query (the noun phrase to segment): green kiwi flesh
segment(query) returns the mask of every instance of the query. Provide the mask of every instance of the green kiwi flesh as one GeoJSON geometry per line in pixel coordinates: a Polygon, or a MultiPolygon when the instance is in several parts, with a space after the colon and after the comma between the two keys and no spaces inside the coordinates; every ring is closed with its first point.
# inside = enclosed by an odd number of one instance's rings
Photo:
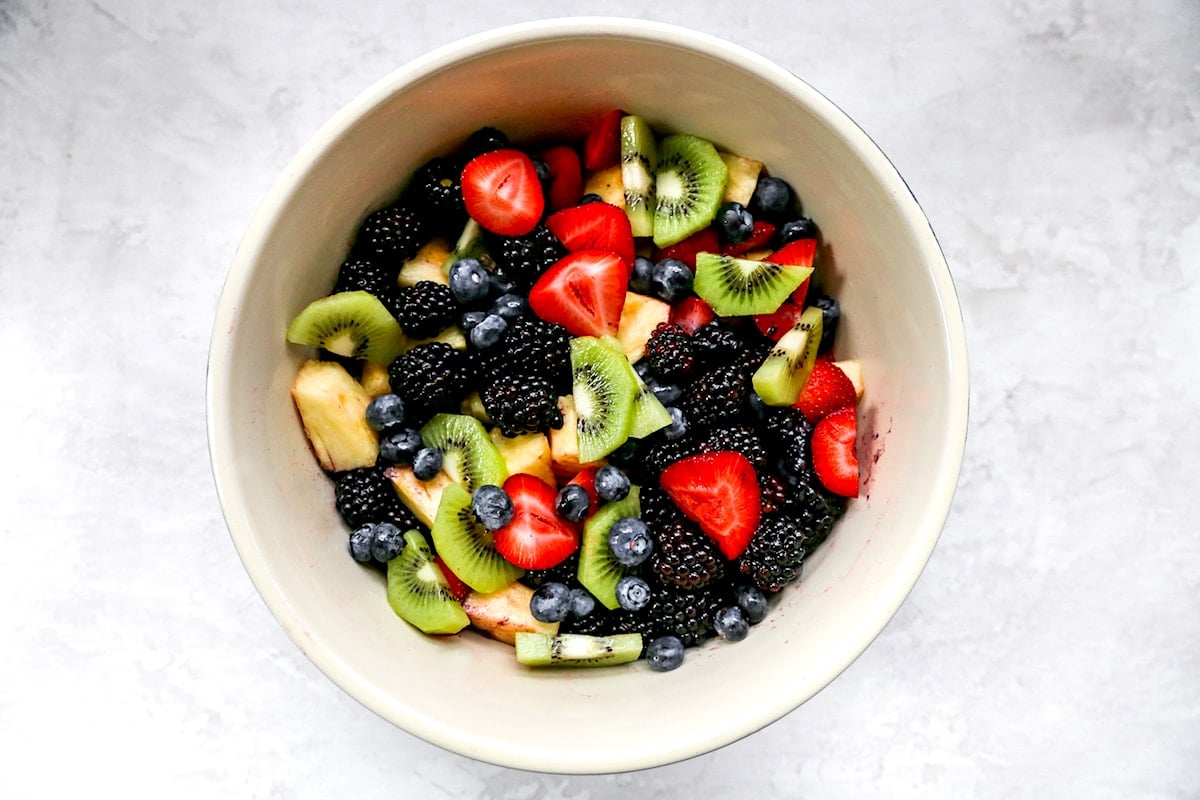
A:
{"type": "Polygon", "coordinates": [[[628,361],[624,355],[599,338],[582,336],[571,339],[570,354],[573,377],[573,396],[577,419],[579,460],[584,463],[599,460],[619,447],[628,438],[633,416],[633,405],[637,387],[630,376],[628,361]]]}
{"type": "Polygon", "coordinates": [[[758,261],[711,253],[698,253],[696,259],[694,292],[706,301],[718,316],[743,316],[773,313],[812,273],[812,268],[777,264],[767,261],[758,261]]]}
{"type": "Polygon", "coordinates": [[[285,336],[290,343],[321,348],[340,356],[360,359],[387,365],[406,349],[406,339],[397,321],[378,298],[365,291],[353,291],[333,294],[312,302],[290,322],[285,336]]]}
{"type": "Polygon", "coordinates": [[[616,609],[619,605],[616,596],[616,584],[623,577],[632,573],[631,569],[620,564],[612,552],[609,543],[609,531],[616,521],[625,517],[640,517],[640,488],[633,485],[624,499],[603,504],[584,524],[584,532],[581,543],[577,576],[579,582],[607,608],[616,609]]]}
{"type": "Polygon", "coordinates": [[[470,621],[462,606],[452,595],[443,573],[434,560],[434,556],[423,536],[415,530],[405,532],[405,547],[398,557],[388,562],[386,594],[389,605],[398,616],[427,634],[454,634],[466,627],[470,621]]]}
{"type": "Polygon", "coordinates": [[[670,414],[637,373],[625,355],[623,347],[617,337],[605,336],[600,340],[616,351],[624,359],[630,378],[634,383],[635,391],[632,408],[632,417],[628,438],[643,438],[671,424],[670,414]]]}
{"type": "Polygon", "coordinates": [[[630,222],[633,236],[637,237],[652,236],[654,231],[655,197],[655,177],[657,165],[657,146],[654,134],[644,119],[634,114],[622,117],[620,124],[620,144],[622,180],[624,187],[625,209],[630,222]]]}
{"type": "Polygon", "coordinates": [[[676,243],[708,226],[715,218],[728,176],[728,169],[712,144],[706,140],[687,134],[676,134],[665,138],[660,142],[655,182],[655,207],[653,237],[655,245],[662,247],[676,243]]]}
{"type": "Polygon", "coordinates": [[[489,593],[505,587],[522,576],[524,571],[509,562],[496,551],[492,534],[477,519],[471,507],[471,493],[456,483],[448,483],[443,491],[431,531],[433,542],[438,554],[453,573],[473,589],[482,593],[489,593]]]}
{"type": "Polygon", "coordinates": [[[515,635],[515,650],[518,663],[528,666],[596,667],[622,664],[636,661],[644,648],[641,633],[618,634],[609,636],[595,636],[579,634],[561,634],[554,636],[546,634],[521,631],[515,635]]]}
{"type": "Polygon", "coordinates": [[[469,219],[458,239],[453,250],[442,264],[442,271],[444,275],[448,276],[453,264],[460,260],[467,258],[473,258],[477,260],[490,272],[495,268],[495,262],[485,248],[483,237],[483,228],[473,219],[469,219]]]}
{"type": "Polygon", "coordinates": [[[778,406],[792,406],[796,401],[813,368],[822,334],[822,313],[819,308],[811,307],[804,311],[798,321],[778,342],[752,377],[753,388],[767,405],[778,406]]]}
{"type": "Polygon", "coordinates": [[[502,485],[507,475],[507,468],[503,457],[492,441],[482,423],[476,417],[463,414],[440,413],[436,415],[422,427],[420,433],[425,446],[439,450],[443,456],[442,471],[472,494],[481,485],[502,485]]]}

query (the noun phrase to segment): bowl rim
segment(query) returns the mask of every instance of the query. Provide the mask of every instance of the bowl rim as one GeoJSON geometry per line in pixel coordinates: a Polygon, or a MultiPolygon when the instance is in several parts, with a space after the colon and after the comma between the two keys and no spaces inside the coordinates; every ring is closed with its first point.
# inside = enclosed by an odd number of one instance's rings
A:
{"type": "Polygon", "coordinates": [[[433,49],[383,76],[342,107],[309,138],[266,193],[240,241],[221,292],[211,335],[206,375],[206,426],[211,470],[226,525],[245,570],[274,617],[310,661],[344,691],[373,712],[419,738],[456,753],[506,767],[557,773],[607,773],[648,768],[684,760],[725,746],[775,722],[818,693],[856,660],[883,630],[915,586],[940,536],[954,499],[966,445],[969,393],[965,328],[952,276],[932,227],[905,180],[879,147],[843,110],[795,74],[748,49],[718,37],[673,24],[610,16],[573,16],[525,22],[480,32],[433,49]],[[316,161],[355,122],[409,84],[490,51],[548,41],[599,37],[626,38],[691,51],[740,69],[804,101],[808,110],[832,128],[892,192],[931,274],[943,318],[950,362],[948,433],[939,461],[940,468],[920,525],[921,532],[875,596],[871,612],[859,624],[809,692],[785,694],[712,737],[701,733],[682,741],[645,743],[635,755],[563,760],[560,753],[518,751],[504,742],[487,740],[406,712],[405,706],[361,678],[350,664],[316,644],[263,557],[243,512],[247,497],[235,477],[232,454],[236,451],[230,423],[216,412],[228,392],[230,359],[226,341],[246,297],[253,266],[261,257],[267,236],[316,161]]]}

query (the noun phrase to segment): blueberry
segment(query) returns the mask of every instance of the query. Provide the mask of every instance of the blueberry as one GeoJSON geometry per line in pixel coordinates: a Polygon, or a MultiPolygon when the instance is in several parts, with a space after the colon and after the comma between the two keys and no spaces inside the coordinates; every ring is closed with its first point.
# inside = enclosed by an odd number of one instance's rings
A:
{"type": "Polygon", "coordinates": [[[682,410],[675,406],[671,406],[666,409],[671,418],[672,422],[663,432],[666,439],[672,441],[680,439],[687,433],[688,429],[686,418],[682,410]]]}
{"type": "Polygon", "coordinates": [[[766,176],[760,176],[749,204],[749,210],[755,217],[777,223],[791,208],[794,194],[791,186],[783,179],[766,176]]]}
{"type": "Polygon", "coordinates": [[[717,610],[713,620],[714,630],[719,636],[728,641],[735,642],[746,638],[749,630],[749,625],[740,607],[736,606],[731,606],[717,610]]]}
{"type": "Polygon", "coordinates": [[[727,202],[718,209],[716,218],[719,234],[724,241],[730,243],[740,243],[749,237],[752,233],[754,220],[752,215],[742,204],[735,202],[727,202]]]}
{"type": "Polygon", "coordinates": [[[822,310],[822,335],[818,350],[825,351],[832,345],[840,317],[840,306],[837,300],[827,294],[823,293],[813,301],[812,305],[822,310]]]}
{"type": "Polygon", "coordinates": [[[582,196],[578,205],[582,205],[595,202],[603,202],[603,198],[599,194],[593,193],[587,193],[582,196]]]}
{"type": "Polygon", "coordinates": [[[544,184],[551,180],[552,174],[549,164],[544,160],[533,158],[532,161],[535,168],[535,172],[539,181],[544,184]]]}
{"type": "Polygon", "coordinates": [[[607,456],[609,463],[622,467],[627,467],[632,463],[639,450],[640,440],[634,438],[630,438],[607,456]]]}
{"type": "Polygon", "coordinates": [[[645,359],[641,359],[634,366],[635,371],[643,381],[650,381],[653,377],[653,368],[649,361],[645,359]]]}
{"type": "Polygon", "coordinates": [[[513,291],[515,287],[515,282],[506,272],[498,268],[490,274],[490,289],[494,294],[502,295],[513,291]]]}
{"type": "Polygon", "coordinates": [[[650,640],[646,646],[645,657],[651,670],[662,672],[673,670],[682,664],[685,652],[683,642],[679,637],[672,635],[666,635],[650,640]]]}
{"type": "Polygon", "coordinates": [[[570,614],[577,618],[582,618],[591,614],[595,607],[595,598],[585,589],[579,587],[570,589],[570,614]]]}
{"type": "Polygon", "coordinates": [[[549,623],[560,622],[565,619],[572,608],[571,590],[564,584],[555,582],[548,582],[543,584],[535,590],[530,600],[530,611],[533,617],[539,621],[549,623]]]}
{"type": "Polygon", "coordinates": [[[752,390],[749,395],[748,402],[749,407],[754,416],[759,420],[765,420],[766,414],[766,404],[758,393],[752,390]]]}
{"type": "Polygon", "coordinates": [[[349,551],[354,560],[361,563],[366,563],[372,561],[371,549],[374,536],[375,523],[369,523],[358,527],[349,535],[349,551]]]}
{"type": "Polygon", "coordinates": [[[649,603],[651,595],[649,584],[643,579],[635,576],[625,576],[618,581],[615,588],[616,597],[621,608],[631,611],[639,611],[649,603]]]}
{"type": "Polygon", "coordinates": [[[460,324],[461,329],[464,333],[468,333],[488,316],[488,312],[482,311],[470,311],[463,314],[460,324]]]}
{"type": "Polygon", "coordinates": [[[424,446],[419,432],[413,429],[404,428],[397,431],[384,433],[379,442],[379,458],[382,462],[392,464],[410,464],[417,452],[424,446]]]}
{"type": "Polygon", "coordinates": [[[498,314],[488,313],[485,318],[473,327],[468,334],[471,345],[478,350],[484,350],[495,346],[500,340],[508,326],[508,322],[498,314]]]}
{"type": "Polygon", "coordinates": [[[753,585],[748,585],[737,588],[737,604],[741,609],[747,621],[752,625],[761,622],[766,616],[768,609],[767,599],[763,592],[753,585]]]}
{"type": "Polygon", "coordinates": [[[643,563],[652,551],[653,545],[648,526],[641,519],[633,517],[625,517],[617,520],[610,529],[608,539],[610,548],[617,561],[624,566],[632,567],[643,563]]]}
{"type": "Polygon", "coordinates": [[[505,526],[512,520],[514,513],[514,506],[512,500],[502,488],[494,485],[482,485],[474,493],[472,499],[472,508],[480,523],[488,530],[495,531],[505,526]]]}
{"type": "Polygon", "coordinates": [[[635,260],[629,285],[630,290],[647,295],[652,295],[654,292],[652,280],[652,274],[655,266],[654,262],[647,258],[638,255],[635,260]]]}
{"type": "Polygon", "coordinates": [[[656,399],[665,406],[671,405],[677,402],[682,396],[682,390],[680,386],[676,384],[660,384],[656,382],[647,384],[656,399]]]}
{"type": "Polygon", "coordinates": [[[423,447],[414,454],[412,465],[413,475],[418,479],[424,481],[431,480],[441,469],[443,459],[440,451],[433,448],[423,447]]]}
{"type": "Polygon", "coordinates": [[[670,303],[680,300],[692,290],[694,276],[692,270],[684,263],[678,259],[668,258],[657,263],[652,273],[652,287],[656,295],[663,300],[670,303]]]}
{"type": "Polygon", "coordinates": [[[365,412],[366,421],[371,428],[377,431],[383,431],[398,425],[404,421],[405,411],[403,400],[397,395],[389,393],[377,396],[370,401],[365,412]]]}
{"type": "Polygon", "coordinates": [[[814,239],[818,237],[818,230],[814,222],[810,218],[803,217],[783,223],[777,234],[781,246],[801,239],[814,239]]]}
{"type": "Polygon", "coordinates": [[[589,510],[590,500],[587,490],[577,484],[568,484],[561,489],[557,495],[555,507],[557,513],[564,519],[575,522],[583,520],[589,510]]]}
{"type": "Polygon", "coordinates": [[[371,554],[374,559],[382,563],[386,563],[399,556],[405,545],[403,533],[392,523],[384,522],[374,526],[371,548],[371,554]]]}
{"type": "Polygon", "coordinates": [[[490,279],[487,271],[478,260],[471,258],[463,258],[454,263],[450,270],[449,277],[449,284],[452,295],[460,303],[470,303],[483,299],[488,294],[490,279]]]}
{"type": "Polygon", "coordinates": [[[598,470],[595,476],[595,489],[600,499],[608,502],[622,500],[630,493],[630,480],[623,470],[613,465],[605,465],[598,470]]]}
{"type": "Polygon", "coordinates": [[[497,298],[493,305],[492,312],[509,321],[513,320],[525,314],[528,310],[528,303],[527,299],[520,295],[512,293],[507,293],[497,298]]]}

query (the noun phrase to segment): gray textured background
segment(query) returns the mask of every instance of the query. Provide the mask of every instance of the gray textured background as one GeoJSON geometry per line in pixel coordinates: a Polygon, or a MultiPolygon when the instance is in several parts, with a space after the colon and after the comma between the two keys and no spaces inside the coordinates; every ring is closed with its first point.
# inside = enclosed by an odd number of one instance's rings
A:
{"type": "Polygon", "coordinates": [[[677,4],[678,10],[619,0],[596,6],[546,2],[200,2],[0,0],[0,343],[4,372],[0,397],[0,525],[0,796],[256,797],[587,798],[748,796],[816,798],[1200,798],[1200,589],[1197,310],[1200,305],[1200,5],[1193,1],[789,2],[677,4]],[[211,316],[239,237],[278,172],[321,123],[360,90],[409,58],[493,25],[577,12],[651,17],[716,34],[763,53],[802,76],[856,118],[898,166],[933,221],[961,293],[973,370],[969,449],[955,506],[933,559],[907,604],[868,652],[810,703],[751,738],[685,763],[631,775],[568,778],[509,771],[451,755],[386,725],[328,683],[284,636],[247,580],[226,533],[212,486],[205,447],[204,372],[211,316]]]}

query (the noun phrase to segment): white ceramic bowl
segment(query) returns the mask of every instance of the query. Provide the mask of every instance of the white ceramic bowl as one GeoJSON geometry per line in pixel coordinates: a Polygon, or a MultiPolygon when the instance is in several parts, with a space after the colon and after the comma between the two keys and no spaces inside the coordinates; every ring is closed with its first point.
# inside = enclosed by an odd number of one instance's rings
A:
{"type": "Polygon", "coordinates": [[[661,765],[718,748],[775,721],[822,689],[863,651],[898,609],[928,560],[952,502],[964,446],[968,396],[964,332],[948,269],[926,219],[902,179],[865,133],[829,101],[786,70],[728,42],[679,28],[631,20],[605,18],[543,21],[476,35],[402,67],[363,93],[326,124],[288,166],[251,223],[228,276],[216,320],[209,363],[208,420],[214,475],[228,525],[250,577],[287,633],[324,674],[370,709],[417,736],[464,755],[512,767],[554,772],[610,772],[661,765]],[[331,485],[313,460],[289,397],[290,382],[303,353],[283,340],[291,316],[329,289],[360,219],[392,197],[415,167],[484,124],[497,125],[517,141],[541,134],[581,134],[599,113],[615,107],[638,112],[657,128],[698,134],[731,151],[759,158],[792,183],[826,238],[823,269],[845,312],[836,351],[862,361],[868,389],[859,413],[864,489],[827,542],[808,562],[802,580],[779,595],[767,620],[737,645],[715,641],[692,651],[676,672],[654,674],[641,664],[593,671],[535,671],[516,665],[511,648],[473,634],[438,639],[420,634],[390,612],[381,578],[346,555],[346,532],[333,507],[331,485]]]}

